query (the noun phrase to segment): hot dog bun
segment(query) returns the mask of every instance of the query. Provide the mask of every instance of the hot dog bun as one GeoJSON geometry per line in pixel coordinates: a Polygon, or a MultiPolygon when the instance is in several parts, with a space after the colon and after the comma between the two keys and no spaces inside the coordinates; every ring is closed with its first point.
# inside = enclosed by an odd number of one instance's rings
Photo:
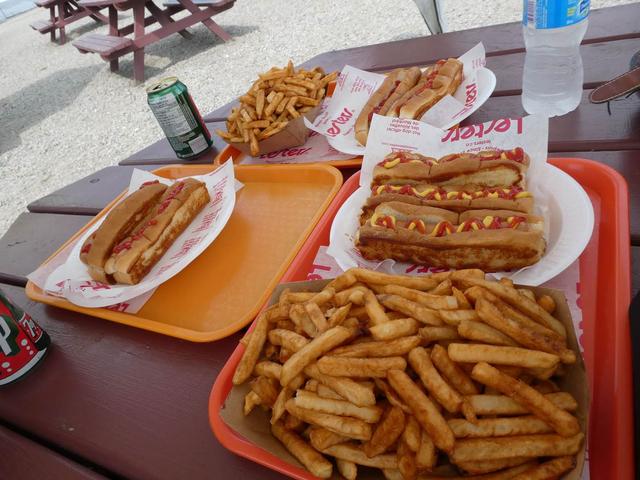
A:
{"type": "Polygon", "coordinates": [[[471,209],[501,209],[529,213],[533,211],[534,200],[532,194],[520,187],[502,188],[485,188],[475,185],[468,185],[437,187],[427,184],[417,184],[413,185],[381,185],[372,187],[372,194],[367,200],[363,208],[365,210],[371,209],[382,203],[395,201],[415,205],[435,207],[459,212],[471,209]]]}
{"type": "Polygon", "coordinates": [[[453,95],[462,82],[463,76],[463,64],[457,59],[450,58],[447,60],[440,60],[433,66],[426,70],[418,85],[413,89],[392,107],[392,111],[397,112],[396,116],[403,118],[418,119],[422,117],[426,111],[434,105],[446,95],[453,95]]]}
{"type": "Polygon", "coordinates": [[[530,161],[529,157],[520,147],[507,151],[497,150],[488,150],[477,153],[470,153],[452,154],[436,159],[415,153],[401,152],[394,152],[386,156],[379,164],[374,167],[373,176],[373,183],[401,185],[410,184],[429,184],[439,186],[474,184],[483,187],[513,186],[522,184],[530,161]]]}
{"type": "Polygon", "coordinates": [[[113,247],[128,235],[135,227],[151,210],[168,187],[156,181],[144,184],[136,191],[131,194],[115,206],[109,213],[101,225],[84,243],[81,249],[80,258],[88,267],[90,276],[95,280],[107,283],[109,280],[104,270],[105,263],[111,254],[113,247]]]}
{"type": "Polygon", "coordinates": [[[208,202],[210,198],[205,184],[194,179],[188,178],[184,180],[176,181],[171,187],[167,189],[149,214],[135,227],[130,235],[115,245],[111,255],[105,264],[105,272],[113,278],[117,283],[136,284],[143,278],[208,202]]]}
{"type": "Polygon", "coordinates": [[[400,261],[427,264],[432,266],[454,268],[480,268],[492,271],[520,268],[537,262],[544,252],[546,244],[543,235],[543,221],[540,217],[507,210],[476,210],[457,214],[440,209],[390,202],[378,206],[370,217],[366,219],[359,229],[356,246],[365,259],[380,260],[390,258],[400,261]]]}
{"type": "Polygon", "coordinates": [[[418,66],[406,69],[396,69],[389,73],[381,85],[368,100],[363,109],[356,120],[355,127],[355,136],[357,141],[362,145],[366,145],[367,138],[371,119],[374,113],[382,115],[386,115],[392,104],[416,84],[420,77],[421,72],[418,66]]]}

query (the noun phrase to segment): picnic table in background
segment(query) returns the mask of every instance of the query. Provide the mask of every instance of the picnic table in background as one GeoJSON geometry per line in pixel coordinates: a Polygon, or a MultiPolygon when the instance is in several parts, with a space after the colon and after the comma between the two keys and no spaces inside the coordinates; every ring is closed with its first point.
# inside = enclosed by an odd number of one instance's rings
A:
{"type": "Polygon", "coordinates": [[[144,81],[144,47],[177,32],[185,38],[191,37],[187,28],[201,22],[215,35],[226,41],[231,40],[231,36],[210,17],[233,7],[235,0],[165,0],[162,8],[156,5],[153,0],[79,0],[79,5],[91,11],[96,11],[108,6],[108,13],[109,34],[87,33],[72,43],[82,53],[96,53],[109,62],[111,71],[119,71],[119,57],[134,52],[134,79],[139,82],[144,81]],[[131,9],[133,12],[133,22],[125,27],[118,27],[118,11],[125,11],[131,9]],[[171,17],[177,13],[187,10],[189,14],[176,20],[171,17]],[[157,23],[161,26],[157,29],[145,32],[145,27],[157,23]],[[144,14],[146,9],[150,15],[144,14]]]}
{"type": "Polygon", "coordinates": [[[49,9],[50,16],[48,20],[39,20],[30,24],[31,28],[43,34],[50,33],[50,41],[54,42],[56,38],[56,31],[59,31],[60,45],[66,43],[66,26],[88,16],[98,22],[107,23],[108,19],[97,9],[90,10],[81,6],[74,0],[38,0],[34,3],[40,7],[49,9]]]}
{"type": "MultiPolygon", "coordinates": [[[[190,343],[28,301],[23,290],[27,275],[128,185],[132,167],[149,169],[169,163],[191,163],[177,159],[164,138],[123,161],[121,166],[110,166],[30,204],[0,241],[0,287],[47,330],[54,344],[48,358],[22,381],[3,389],[0,399],[0,421],[10,429],[50,449],[51,463],[64,456],[107,477],[152,478],[283,478],[276,473],[226,451],[213,436],[207,424],[207,400],[214,380],[243,333],[239,332],[214,344],[190,343]]],[[[582,52],[585,68],[584,100],[574,113],[550,121],[550,157],[586,157],[614,167],[628,182],[630,192],[633,293],[640,289],[640,99],[635,96],[612,103],[610,116],[605,105],[591,105],[586,98],[590,90],[627,69],[632,52],[638,51],[640,4],[593,11],[582,52]]],[[[423,65],[443,57],[456,56],[482,40],[488,52],[488,64],[499,80],[493,97],[464,124],[472,124],[493,118],[523,115],[520,98],[523,52],[521,24],[514,23],[322,54],[304,63],[305,67],[321,66],[328,69],[341,69],[345,63],[380,72],[398,66],[423,65]]],[[[207,115],[211,132],[224,120],[231,103],[207,115]]],[[[198,156],[197,163],[212,163],[215,156],[211,151],[198,156]]],[[[0,478],[10,477],[0,461],[0,478]]]]}

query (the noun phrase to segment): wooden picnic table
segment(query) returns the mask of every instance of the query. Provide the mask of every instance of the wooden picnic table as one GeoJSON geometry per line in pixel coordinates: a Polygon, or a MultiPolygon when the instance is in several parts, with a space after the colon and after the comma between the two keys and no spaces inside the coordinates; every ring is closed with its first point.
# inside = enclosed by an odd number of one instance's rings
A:
{"type": "Polygon", "coordinates": [[[66,26],[88,16],[97,22],[107,23],[108,19],[97,9],[88,9],[78,4],[77,0],[38,0],[34,3],[39,7],[44,8],[49,10],[49,20],[38,20],[30,24],[30,27],[42,34],[50,33],[50,42],[56,41],[56,33],[59,33],[59,42],[61,45],[66,43],[66,26]]]}
{"type": "MultiPolygon", "coordinates": [[[[53,458],[65,457],[98,475],[137,478],[282,478],[276,473],[231,454],[220,445],[210,432],[207,420],[207,400],[214,380],[240,337],[240,333],[212,344],[190,343],[28,301],[23,290],[26,275],[127,185],[132,166],[137,163],[147,169],[167,163],[180,163],[162,140],[124,161],[128,166],[108,167],[30,204],[28,213],[23,214],[0,241],[0,287],[44,326],[54,344],[45,362],[23,380],[3,389],[0,398],[0,421],[19,441],[23,438],[49,449],[53,458]]],[[[498,90],[483,109],[468,121],[522,114],[519,95],[522,58],[521,24],[515,23],[322,54],[305,63],[309,66],[319,65],[339,69],[347,62],[363,68],[381,71],[400,65],[423,64],[440,57],[457,56],[482,39],[489,55],[489,65],[498,76],[498,90]]],[[[583,102],[575,113],[551,121],[550,136],[551,156],[574,156],[590,158],[615,168],[626,178],[630,189],[633,294],[640,290],[640,112],[638,98],[613,103],[611,117],[604,107],[583,102]]],[[[640,49],[640,4],[593,11],[583,51],[585,62],[585,92],[623,71],[635,43],[640,49]]],[[[209,122],[222,122],[231,103],[208,115],[209,122]]],[[[204,163],[212,161],[211,155],[197,160],[204,163]]]]}
{"type": "Polygon", "coordinates": [[[119,71],[119,57],[134,52],[134,79],[139,82],[144,81],[144,51],[145,47],[172,34],[177,33],[188,39],[191,35],[186,29],[201,22],[215,35],[221,38],[224,42],[231,40],[231,36],[211,18],[215,15],[231,8],[236,0],[164,0],[163,9],[151,0],[78,0],[78,5],[93,12],[108,6],[109,34],[87,33],[72,43],[82,53],[96,53],[109,62],[111,71],[119,71]],[[124,27],[118,25],[118,11],[130,10],[134,13],[132,23],[124,27]],[[177,20],[172,19],[173,14],[187,10],[189,14],[177,20]],[[160,26],[156,30],[145,31],[146,27],[157,22],[160,26]],[[133,39],[129,36],[133,32],[133,39]]]}

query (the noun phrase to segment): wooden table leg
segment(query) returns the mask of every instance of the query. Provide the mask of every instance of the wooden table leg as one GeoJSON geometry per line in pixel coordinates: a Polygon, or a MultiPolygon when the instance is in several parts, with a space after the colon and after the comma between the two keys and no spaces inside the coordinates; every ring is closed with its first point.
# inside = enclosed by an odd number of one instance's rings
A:
{"type": "MultiPolygon", "coordinates": [[[[152,0],[148,0],[146,3],[146,7],[149,11],[157,20],[163,27],[171,29],[173,25],[170,25],[176,22],[171,18],[170,14],[167,10],[163,10],[157,7],[152,0]]],[[[187,39],[192,37],[191,33],[185,29],[178,31],[180,35],[187,39]]]]}
{"type": "Polygon", "coordinates": [[[232,37],[214,21],[210,18],[203,20],[203,24],[213,33],[219,37],[226,42],[232,40],[232,37]]]}
{"type": "Polygon", "coordinates": [[[61,45],[66,43],[65,22],[66,13],[65,10],[65,0],[60,0],[57,2],[58,20],[57,22],[60,33],[60,43],[61,45]]]}
{"type": "MultiPolygon", "coordinates": [[[[219,37],[224,41],[228,41],[232,40],[232,37],[214,21],[210,17],[203,20],[202,19],[202,23],[213,33],[219,37]]],[[[190,0],[179,0],[180,4],[192,14],[201,10],[190,0]]],[[[211,8],[213,11],[213,7],[208,7],[211,8]]],[[[213,12],[211,16],[213,16],[213,12]]]]}
{"type": "MultiPolygon", "coordinates": [[[[118,36],[118,15],[117,11],[113,5],[109,5],[108,9],[109,23],[109,34],[118,36]]],[[[110,71],[115,72],[119,71],[119,58],[114,59],[110,60],[110,71]]]]}
{"type": "Polygon", "coordinates": [[[50,20],[53,26],[53,27],[50,32],[50,40],[51,42],[55,42],[56,36],[56,28],[55,26],[56,22],[55,9],[55,5],[54,7],[53,5],[49,7],[50,13],[50,20]]]}
{"type": "MultiPolygon", "coordinates": [[[[135,3],[133,7],[134,25],[134,41],[144,36],[145,24],[145,4],[144,0],[140,0],[135,3]]],[[[134,79],[139,82],[144,82],[144,47],[136,47],[134,51],[134,79]]]]}

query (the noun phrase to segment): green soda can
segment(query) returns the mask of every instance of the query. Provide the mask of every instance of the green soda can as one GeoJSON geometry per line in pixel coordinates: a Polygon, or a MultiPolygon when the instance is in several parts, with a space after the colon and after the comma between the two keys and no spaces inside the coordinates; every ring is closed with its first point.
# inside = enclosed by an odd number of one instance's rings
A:
{"type": "Polygon", "coordinates": [[[186,86],[175,77],[167,77],[147,87],[148,103],[177,156],[182,159],[192,158],[211,147],[212,143],[211,136],[186,86]]]}

